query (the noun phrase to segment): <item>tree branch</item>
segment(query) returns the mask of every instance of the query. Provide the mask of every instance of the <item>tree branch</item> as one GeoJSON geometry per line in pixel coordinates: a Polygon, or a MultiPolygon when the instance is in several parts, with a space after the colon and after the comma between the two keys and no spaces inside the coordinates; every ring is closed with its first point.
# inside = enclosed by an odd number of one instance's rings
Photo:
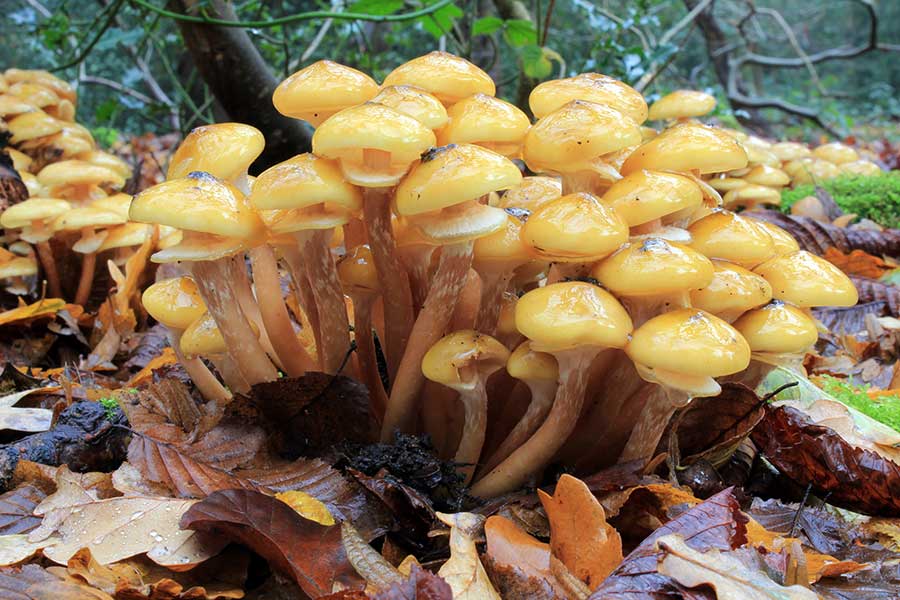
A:
{"type": "Polygon", "coordinates": [[[79,83],[86,84],[95,84],[110,88],[118,92],[132,97],[146,104],[153,104],[156,100],[138,91],[123,85],[117,82],[104,77],[85,75],[79,78],[79,83]]]}

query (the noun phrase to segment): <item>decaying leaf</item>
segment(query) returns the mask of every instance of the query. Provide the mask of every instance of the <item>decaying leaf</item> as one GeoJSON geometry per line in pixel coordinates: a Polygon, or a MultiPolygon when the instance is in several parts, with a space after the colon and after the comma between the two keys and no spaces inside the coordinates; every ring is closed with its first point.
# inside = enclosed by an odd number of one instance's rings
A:
{"type": "Polygon", "coordinates": [[[878,256],[874,256],[862,250],[856,249],[847,254],[834,247],[830,247],[825,250],[823,257],[849,275],[853,275],[866,278],[877,279],[894,268],[878,256]]]}
{"type": "Polygon", "coordinates": [[[551,528],[550,545],[552,553],[577,577],[583,581],[592,589],[598,585],[623,561],[622,540],[615,528],[608,524],[604,510],[585,483],[569,475],[563,475],[558,482],[552,497],[538,489],[538,494],[549,519],[551,528]]]}
{"type": "Polygon", "coordinates": [[[444,579],[414,565],[407,579],[401,583],[395,584],[389,588],[379,592],[372,596],[373,600],[455,600],[451,587],[444,579]]]}
{"type": "Polygon", "coordinates": [[[499,595],[492,585],[479,558],[475,540],[480,534],[485,520],[483,516],[467,513],[446,514],[438,512],[437,516],[440,521],[450,527],[450,557],[441,567],[438,573],[449,585],[452,590],[454,600],[501,600],[499,595]]]}
{"type": "Polygon", "coordinates": [[[47,495],[41,490],[33,485],[24,484],[9,492],[0,495],[0,535],[20,534],[29,532],[38,526],[41,521],[40,517],[34,516],[33,512],[35,508],[47,495]]]}
{"type": "Polygon", "coordinates": [[[0,598],[10,600],[113,600],[112,596],[102,591],[83,584],[61,580],[36,564],[29,564],[20,568],[10,567],[0,569],[0,598]]]}
{"type": "Polygon", "coordinates": [[[767,576],[761,569],[751,567],[729,553],[713,549],[701,553],[687,545],[679,535],[667,535],[656,540],[656,547],[663,552],[658,567],[658,572],[689,588],[709,586],[715,589],[718,598],[726,598],[730,600],[818,600],[818,595],[812,591],[799,585],[787,587],[778,584],[767,576]]]}
{"type": "Polygon", "coordinates": [[[900,231],[889,229],[879,231],[845,228],[816,221],[808,217],[786,215],[778,211],[757,211],[753,217],[775,224],[788,231],[797,241],[802,249],[821,255],[829,248],[835,248],[847,254],[856,248],[876,256],[900,256],[900,231]]]}
{"type": "Polygon", "coordinates": [[[367,581],[367,589],[381,590],[403,582],[404,578],[398,570],[364,540],[350,523],[344,522],[340,525],[344,553],[356,572],[367,581]]]}
{"type": "Polygon", "coordinates": [[[484,563],[492,581],[503,597],[528,595],[530,597],[565,598],[567,595],[551,572],[551,556],[550,545],[539,541],[505,517],[495,515],[488,518],[484,525],[485,537],[487,542],[484,563]]]}

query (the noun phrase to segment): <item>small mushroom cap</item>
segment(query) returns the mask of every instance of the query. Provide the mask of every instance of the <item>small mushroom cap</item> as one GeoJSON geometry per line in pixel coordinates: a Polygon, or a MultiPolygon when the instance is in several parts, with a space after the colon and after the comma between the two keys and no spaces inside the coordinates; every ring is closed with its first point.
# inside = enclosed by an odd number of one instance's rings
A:
{"type": "Polygon", "coordinates": [[[337,270],[342,286],[351,293],[364,294],[378,294],[381,290],[381,283],[375,266],[370,247],[363,243],[351,249],[337,264],[337,270]]]}
{"type": "Polygon", "coordinates": [[[54,91],[45,86],[38,83],[24,82],[18,82],[9,87],[8,93],[37,108],[42,108],[57,106],[60,102],[60,98],[54,91]]]}
{"type": "Polygon", "coordinates": [[[46,165],[37,175],[39,182],[48,189],[61,186],[72,185],[97,185],[106,184],[116,188],[123,186],[125,182],[124,178],[118,173],[106,167],[96,165],[80,160],[66,160],[46,165]]]}
{"type": "Polygon", "coordinates": [[[714,268],[709,259],[689,247],[659,238],[648,238],[641,241],[626,244],[616,252],[594,266],[591,276],[616,295],[627,297],[651,296],[683,291],[698,290],[708,285],[713,278],[714,268]]]}
{"type": "Polygon", "coordinates": [[[656,137],[637,148],[624,163],[621,170],[624,176],[642,169],[665,171],[687,172],[696,170],[702,173],[717,173],[745,167],[748,159],[745,151],[737,141],[722,130],[694,122],[687,122],[670,127],[656,137]]]}
{"type": "Polygon", "coordinates": [[[772,286],[774,298],[802,307],[834,306],[839,307],[854,306],[858,300],[858,293],[852,281],[839,269],[829,262],[806,251],[800,250],[793,253],[773,258],[758,266],[754,271],[765,278],[772,286]]]}
{"type": "Polygon", "coordinates": [[[519,332],[531,340],[533,350],[553,353],[585,346],[620,348],[624,347],[633,328],[630,316],[614,296],[597,286],[586,282],[570,281],[552,284],[529,291],[518,300],[515,307],[515,323],[519,332]]]}
{"type": "Polygon", "coordinates": [[[490,374],[505,366],[509,357],[509,350],[493,337],[471,330],[463,330],[451,333],[438,341],[427,351],[422,361],[422,371],[426,378],[456,390],[473,390],[479,378],[485,378],[490,374]]]}
{"type": "Polygon", "coordinates": [[[558,364],[556,358],[551,354],[534,350],[530,339],[518,345],[510,355],[506,365],[506,369],[510,376],[525,381],[544,381],[555,382],[558,378],[558,364]]]}
{"type": "Polygon", "coordinates": [[[38,83],[54,91],[60,98],[64,98],[72,102],[76,101],[77,97],[76,93],[69,83],[59,78],[45,70],[28,70],[13,68],[5,70],[4,76],[5,80],[11,85],[19,82],[29,82],[38,83]]]}
{"type": "Polygon", "coordinates": [[[744,217],[725,210],[717,210],[691,224],[688,229],[692,239],[690,246],[708,257],[726,260],[744,266],[752,267],[772,257],[774,253],[774,244],[767,232],[756,225],[756,222],[744,217]]]}
{"type": "Polygon", "coordinates": [[[415,119],[386,106],[369,102],[337,112],[319,126],[313,135],[312,146],[314,153],[325,158],[338,159],[345,178],[352,183],[366,187],[382,187],[395,185],[416,159],[424,152],[435,145],[435,136],[433,131],[415,119]],[[376,151],[390,154],[385,163],[371,166],[366,163],[366,152],[376,151]]]}
{"type": "Polygon", "coordinates": [[[715,108],[716,102],[715,97],[707,93],[694,90],[676,90],[662,97],[650,106],[648,116],[649,120],[662,120],[682,118],[698,117],[708,114],[715,108]]]}
{"type": "Polygon", "coordinates": [[[773,188],[762,185],[752,184],[747,185],[728,191],[723,198],[724,205],[728,207],[749,205],[753,206],[761,204],[772,205],[779,205],[781,201],[781,195],[779,191],[773,188]]]}
{"type": "Polygon", "coordinates": [[[105,167],[116,172],[125,179],[129,178],[132,174],[132,167],[126,162],[114,154],[100,150],[91,150],[79,154],[76,158],[94,165],[105,167]]]}
{"type": "Polygon", "coordinates": [[[141,245],[152,236],[153,226],[139,223],[126,223],[107,230],[107,234],[99,248],[98,252],[111,249],[132,247],[141,245]]]}
{"type": "Polygon", "coordinates": [[[506,156],[516,157],[520,152],[522,142],[531,124],[526,114],[510,103],[486,94],[476,94],[460,101],[449,108],[447,112],[450,121],[437,133],[437,144],[442,145],[453,143],[468,143],[481,145],[506,156]]]}
{"type": "Polygon", "coordinates": [[[799,250],[799,244],[790,233],[778,226],[768,222],[748,216],[747,218],[752,220],[754,224],[762,228],[769,234],[772,239],[775,255],[779,256],[792,253],[799,250]]]}
{"type": "Polygon", "coordinates": [[[186,329],[206,313],[206,306],[193,279],[189,277],[178,277],[157,282],[147,288],[142,294],[142,303],[150,316],[167,327],[182,330],[186,329]]]}
{"type": "Polygon", "coordinates": [[[592,169],[591,162],[604,155],[641,142],[639,125],[629,117],[607,106],[580,100],[573,100],[538,121],[525,135],[524,152],[525,162],[532,171],[550,173],[566,173],[592,169]]]}
{"type": "Polygon", "coordinates": [[[717,377],[731,374],[744,370],[749,364],[751,351],[747,342],[735,328],[712,314],[695,308],[687,308],[664,313],[649,320],[635,330],[624,352],[636,363],[645,367],[694,376],[717,377]]]}
{"type": "Polygon", "coordinates": [[[537,85],[529,96],[529,105],[535,117],[540,119],[573,100],[584,100],[608,106],[627,116],[638,124],[644,123],[648,116],[647,103],[641,94],[626,84],[614,78],[596,73],[584,73],[574,77],[548,81],[537,85]]]}
{"type": "Polygon", "coordinates": [[[38,271],[37,261],[32,257],[14,257],[0,264],[0,279],[5,279],[15,277],[23,277],[35,275],[38,271]]]}
{"type": "Polygon", "coordinates": [[[8,94],[2,94],[0,97],[0,117],[6,118],[35,111],[35,107],[19,98],[8,94]]]}
{"type": "Polygon", "coordinates": [[[64,129],[58,133],[48,136],[28,141],[22,143],[20,147],[26,150],[45,150],[52,153],[58,153],[60,159],[69,159],[95,148],[95,142],[91,139],[87,139],[67,129],[64,129]]]}
{"type": "Polygon", "coordinates": [[[0,225],[7,229],[15,229],[31,225],[34,221],[54,219],[70,210],[71,206],[67,201],[53,198],[43,198],[35,197],[13,205],[6,209],[0,216],[0,225]]]}
{"type": "Polygon", "coordinates": [[[539,176],[530,176],[523,178],[520,184],[506,191],[500,198],[498,206],[502,208],[518,208],[533,212],[542,206],[557,199],[562,196],[562,185],[558,178],[539,176]]]}
{"type": "Polygon", "coordinates": [[[421,161],[413,167],[397,188],[395,198],[397,213],[402,216],[418,215],[447,208],[483,197],[493,191],[508,189],[518,185],[523,178],[516,164],[505,157],[482,147],[468,144],[453,144],[434,149],[423,155],[421,161]]]}
{"type": "Polygon", "coordinates": [[[786,162],[810,156],[812,151],[806,145],[795,142],[779,142],[774,144],[770,147],[770,151],[782,162],[786,162]]]}
{"type": "Polygon", "coordinates": [[[778,354],[803,352],[811,347],[818,340],[818,332],[816,322],[799,308],[777,300],[765,306],[745,313],[732,324],[745,338],[753,352],[765,352],[778,354]]]}
{"type": "Polygon", "coordinates": [[[712,279],[703,289],[691,291],[691,302],[693,307],[701,309],[728,320],[741,313],[768,303],[772,298],[772,289],[770,284],[762,277],[743,267],[723,261],[713,260],[714,272],[712,279]]]}
{"type": "Polygon", "coordinates": [[[131,195],[123,193],[118,193],[111,196],[107,196],[91,201],[89,206],[96,208],[118,213],[127,218],[132,199],[131,195]]]}
{"type": "Polygon", "coordinates": [[[60,132],[63,128],[63,123],[56,119],[39,110],[20,114],[8,121],[7,126],[11,136],[10,141],[15,144],[52,135],[60,132]]]}
{"type": "Polygon", "coordinates": [[[742,179],[748,183],[761,185],[771,187],[781,187],[790,184],[790,176],[779,168],[772,167],[768,165],[762,164],[754,167],[742,179]]]}
{"type": "Polygon", "coordinates": [[[278,111],[286,116],[304,120],[317,127],[328,118],[339,111],[368,101],[378,93],[379,87],[371,77],[361,71],[327,60],[320,60],[296,72],[280,83],[273,94],[272,101],[278,111]]]}
{"type": "Polygon", "coordinates": [[[306,208],[321,204],[335,211],[351,213],[362,209],[362,192],[345,180],[337,163],[308,153],[304,153],[273,166],[259,175],[255,181],[248,199],[252,205],[261,210],[306,208]]]}
{"type": "Polygon", "coordinates": [[[197,171],[207,172],[214,176],[227,181],[232,181],[244,174],[265,148],[265,140],[262,133],[254,127],[238,123],[219,123],[197,127],[191,131],[173,154],[168,167],[167,180],[187,177],[189,173],[197,171]]]}
{"type": "Polygon", "coordinates": [[[212,316],[207,312],[190,324],[184,331],[180,340],[180,347],[183,354],[189,357],[200,356],[212,356],[226,353],[228,349],[223,336],[212,316]]]}
{"type": "Polygon", "coordinates": [[[261,220],[240,191],[229,183],[224,182],[205,172],[194,172],[183,178],[166,181],[143,191],[133,198],[129,214],[131,220],[143,223],[166,225],[187,231],[204,233],[246,240],[264,235],[264,228],[261,220]]]}
{"type": "Polygon", "coordinates": [[[792,178],[792,186],[797,186],[832,179],[840,176],[841,170],[839,166],[824,160],[811,157],[807,157],[786,163],[783,168],[792,178]]]}
{"type": "Polygon", "coordinates": [[[486,236],[478,238],[474,244],[474,265],[477,270],[494,268],[512,269],[531,260],[533,256],[531,249],[522,239],[520,235],[522,224],[516,217],[508,215],[503,228],[486,236]]]}
{"type": "Polygon", "coordinates": [[[554,261],[569,262],[586,262],[600,259],[612,253],[628,240],[628,226],[624,219],[613,209],[600,203],[595,196],[585,193],[573,193],[545,205],[531,214],[522,229],[521,236],[539,257],[554,261]]]}
{"type": "Polygon", "coordinates": [[[120,214],[114,212],[92,207],[77,207],[69,210],[55,219],[53,225],[54,231],[77,231],[85,228],[104,227],[124,224],[127,219],[120,214]]]}
{"type": "Polygon", "coordinates": [[[844,173],[856,175],[874,176],[881,175],[883,172],[881,168],[876,164],[868,160],[857,160],[855,161],[843,163],[839,165],[840,170],[844,173]]]}
{"type": "Polygon", "coordinates": [[[812,155],[817,158],[838,165],[859,160],[859,155],[856,150],[842,143],[833,142],[821,145],[812,150],[812,155]]]}
{"type": "Polygon", "coordinates": [[[380,92],[372,98],[372,102],[386,106],[415,119],[430,129],[436,130],[444,126],[448,120],[447,110],[436,97],[422,89],[411,85],[395,85],[382,88],[380,92]]]}
{"type": "Polygon", "coordinates": [[[604,194],[601,199],[602,203],[613,208],[623,217],[631,228],[683,210],[699,207],[703,199],[700,189],[694,181],[689,178],[675,174],[643,170],[639,170],[614,183],[604,194]]]}
{"type": "Polygon", "coordinates": [[[432,94],[446,106],[450,106],[467,97],[480,93],[492,96],[496,93],[495,84],[487,73],[463,58],[441,51],[434,51],[411,60],[399,66],[386,76],[383,83],[384,86],[400,85],[412,85],[423,89],[432,94]]]}

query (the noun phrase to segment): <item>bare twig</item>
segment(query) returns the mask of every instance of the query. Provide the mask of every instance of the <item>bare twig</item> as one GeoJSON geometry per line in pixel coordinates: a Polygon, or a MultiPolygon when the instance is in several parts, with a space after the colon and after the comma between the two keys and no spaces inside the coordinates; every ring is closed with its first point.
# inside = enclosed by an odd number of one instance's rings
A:
{"type": "Polygon", "coordinates": [[[132,97],[147,104],[154,104],[154,99],[138,91],[123,85],[115,81],[104,77],[87,75],[84,75],[79,78],[79,82],[83,84],[95,84],[110,88],[118,92],[132,97]]]}

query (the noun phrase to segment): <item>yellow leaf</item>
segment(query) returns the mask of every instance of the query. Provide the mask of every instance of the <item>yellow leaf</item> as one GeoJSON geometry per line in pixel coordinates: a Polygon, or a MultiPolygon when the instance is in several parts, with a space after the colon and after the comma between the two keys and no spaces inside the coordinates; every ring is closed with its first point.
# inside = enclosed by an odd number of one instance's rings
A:
{"type": "Polygon", "coordinates": [[[449,544],[451,556],[440,568],[438,575],[444,578],[451,588],[454,600],[502,600],[492,585],[479,558],[475,538],[480,535],[485,517],[469,513],[448,514],[437,512],[436,516],[442,522],[451,527],[449,544]]]}
{"type": "Polygon", "coordinates": [[[63,299],[55,298],[46,298],[29,305],[25,305],[0,313],[0,326],[7,325],[18,322],[25,321],[39,317],[54,315],[67,306],[63,299]]]}
{"type": "Polygon", "coordinates": [[[177,363],[177,358],[172,347],[166,346],[159,356],[154,358],[140,371],[133,376],[128,382],[125,387],[137,387],[145,383],[151,382],[153,376],[152,372],[157,369],[173,364],[177,363]]]}
{"type": "Polygon", "coordinates": [[[335,524],[335,520],[328,510],[324,503],[304,492],[300,491],[284,491],[276,494],[276,498],[289,506],[304,518],[314,521],[325,526],[331,526],[335,524]]]}

